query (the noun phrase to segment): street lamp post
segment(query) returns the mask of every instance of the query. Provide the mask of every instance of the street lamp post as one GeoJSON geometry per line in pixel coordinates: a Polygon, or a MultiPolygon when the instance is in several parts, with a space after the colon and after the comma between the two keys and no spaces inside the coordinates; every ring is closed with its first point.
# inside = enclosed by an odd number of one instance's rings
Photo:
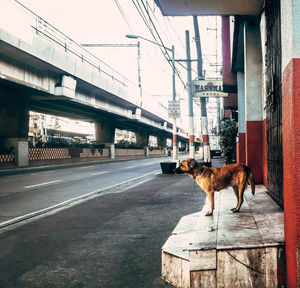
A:
{"type": "MultiPolygon", "coordinates": [[[[146,41],[156,45],[164,48],[172,53],[172,100],[175,101],[176,99],[176,95],[175,76],[176,71],[175,68],[175,49],[173,44],[171,49],[165,46],[148,39],[138,35],[130,34],[129,34],[124,35],[128,38],[135,39],[142,39],[146,41]]],[[[174,162],[177,162],[177,166],[179,162],[178,157],[178,147],[177,130],[176,117],[173,117],[173,133],[172,131],[173,137],[173,154],[172,158],[174,162]]]]}

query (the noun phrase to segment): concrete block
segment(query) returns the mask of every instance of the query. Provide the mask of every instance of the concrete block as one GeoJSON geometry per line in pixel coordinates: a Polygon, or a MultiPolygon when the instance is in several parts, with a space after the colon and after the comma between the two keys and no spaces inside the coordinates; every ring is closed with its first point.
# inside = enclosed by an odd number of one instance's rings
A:
{"type": "Polygon", "coordinates": [[[62,77],[62,86],[68,88],[72,90],[75,90],[76,88],[76,83],[77,83],[75,79],[71,77],[64,75],[62,77]]]}
{"type": "Polygon", "coordinates": [[[234,250],[218,251],[217,258],[218,264],[217,271],[218,287],[241,287],[250,288],[266,287],[266,278],[265,274],[266,270],[266,251],[263,247],[262,249],[240,249],[234,250]]]}
{"type": "Polygon", "coordinates": [[[217,250],[214,249],[210,250],[205,250],[191,251],[189,252],[190,266],[190,271],[207,270],[213,269],[217,269],[217,258],[216,251],[217,250]]]}
{"type": "Polygon", "coordinates": [[[167,282],[175,286],[176,287],[188,288],[190,283],[188,265],[189,267],[189,265],[188,261],[174,256],[167,253],[162,252],[162,278],[167,282]]]}
{"type": "Polygon", "coordinates": [[[207,288],[205,287],[213,288],[217,287],[216,270],[208,270],[206,271],[195,271],[190,273],[190,286],[188,287],[195,288],[202,288],[200,287],[207,288]]]}
{"type": "Polygon", "coordinates": [[[273,288],[274,288],[278,287],[277,274],[277,265],[278,267],[277,259],[277,255],[278,247],[269,247],[267,248],[266,249],[265,259],[266,263],[266,272],[265,270],[266,276],[266,287],[273,288]]]}
{"type": "Polygon", "coordinates": [[[232,189],[226,189],[216,195],[214,217],[205,217],[206,207],[200,212],[183,217],[164,246],[165,251],[173,251],[174,254],[167,252],[169,258],[163,255],[164,270],[164,279],[176,287],[247,287],[255,288],[264,287],[282,287],[285,283],[285,265],[283,223],[283,213],[278,206],[266,193],[266,187],[258,185],[254,197],[248,189],[245,194],[245,199],[240,213],[234,214],[230,210],[235,203],[235,197],[232,189]],[[210,231],[207,229],[213,224],[214,230],[210,231]],[[184,252],[188,252],[188,258],[184,252]]]}

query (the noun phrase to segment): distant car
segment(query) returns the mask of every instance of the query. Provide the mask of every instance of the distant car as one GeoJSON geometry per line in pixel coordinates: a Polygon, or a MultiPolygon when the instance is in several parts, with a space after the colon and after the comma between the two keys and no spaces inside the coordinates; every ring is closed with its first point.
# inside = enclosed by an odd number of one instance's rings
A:
{"type": "Polygon", "coordinates": [[[221,157],[222,155],[221,151],[219,150],[211,150],[211,157],[221,157]]]}

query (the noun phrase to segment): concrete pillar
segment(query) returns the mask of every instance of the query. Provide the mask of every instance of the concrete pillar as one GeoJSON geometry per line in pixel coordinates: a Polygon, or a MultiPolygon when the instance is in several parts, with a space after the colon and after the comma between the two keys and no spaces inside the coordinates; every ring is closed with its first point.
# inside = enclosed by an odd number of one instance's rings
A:
{"type": "Polygon", "coordinates": [[[110,151],[110,157],[111,159],[115,159],[115,144],[111,144],[109,148],[110,148],[109,153],[110,151]]]}
{"type": "Polygon", "coordinates": [[[28,166],[28,141],[29,119],[29,97],[18,90],[13,89],[2,94],[0,92],[0,141],[1,145],[7,149],[13,148],[15,155],[15,159],[17,166],[28,166]]]}
{"type": "MultiPolygon", "coordinates": [[[[263,109],[262,112],[263,125],[262,130],[262,134],[263,140],[262,138],[263,146],[263,181],[264,185],[268,187],[268,169],[267,148],[267,120],[266,109],[263,109]]],[[[261,39],[262,55],[266,55],[267,54],[266,47],[265,43],[267,43],[266,12],[264,11],[261,15],[260,27],[261,33],[261,39]]],[[[266,86],[267,80],[266,73],[262,73],[262,89],[263,93],[262,98],[262,107],[266,107],[267,103],[266,99],[267,97],[267,90],[266,86]]],[[[266,57],[262,57],[263,62],[262,63],[262,67],[266,67],[266,57]]]]}
{"type": "Polygon", "coordinates": [[[282,116],[283,160],[284,217],[285,240],[286,254],[287,282],[287,287],[299,287],[300,283],[300,195],[299,191],[300,187],[300,175],[299,171],[300,155],[300,116],[300,103],[299,99],[300,83],[300,32],[299,28],[300,22],[300,2],[297,0],[280,0],[281,12],[281,32],[282,54],[282,116]]]}
{"type": "Polygon", "coordinates": [[[162,135],[158,135],[157,138],[157,144],[159,148],[165,148],[167,144],[166,143],[167,138],[166,137],[162,135]]]}
{"type": "Polygon", "coordinates": [[[144,130],[140,130],[135,132],[136,138],[136,144],[144,147],[147,147],[149,143],[149,133],[144,130]]]}
{"type": "Polygon", "coordinates": [[[237,73],[238,94],[238,133],[237,154],[237,162],[240,163],[246,163],[245,139],[246,128],[245,113],[245,100],[244,73],[240,72],[237,73]]]}
{"type": "Polygon", "coordinates": [[[262,59],[261,50],[260,27],[258,19],[256,17],[252,17],[245,20],[244,33],[244,51],[245,95],[245,109],[246,131],[245,139],[246,157],[246,165],[250,167],[253,171],[256,183],[263,183],[263,155],[262,130],[263,126],[262,117],[262,59]]]}
{"type": "Polygon", "coordinates": [[[149,155],[149,151],[150,151],[148,146],[147,146],[143,149],[145,149],[145,155],[148,159],[149,155]]]}
{"type": "Polygon", "coordinates": [[[144,147],[145,152],[145,156],[148,157],[149,157],[149,146],[148,148],[149,140],[149,133],[147,131],[143,130],[140,130],[135,132],[136,138],[136,144],[141,146],[144,147]]]}
{"type": "Polygon", "coordinates": [[[96,143],[99,144],[105,144],[110,145],[114,143],[115,133],[115,125],[113,121],[111,120],[100,120],[96,122],[95,123],[95,133],[96,143]]]}

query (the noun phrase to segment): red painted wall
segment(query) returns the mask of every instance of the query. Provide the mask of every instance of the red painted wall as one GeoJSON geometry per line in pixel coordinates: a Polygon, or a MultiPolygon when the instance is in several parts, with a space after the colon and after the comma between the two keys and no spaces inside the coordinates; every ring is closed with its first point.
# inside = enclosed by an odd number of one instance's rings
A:
{"type": "MultiPolygon", "coordinates": [[[[231,56],[230,35],[230,20],[228,16],[223,16],[222,19],[222,72],[223,84],[230,85],[236,85],[236,75],[234,75],[231,71],[231,56]]],[[[226,110],[226,107],[231,108],[237,109],[237,94],[235,93],[229,93],[229,96],[226,98],[224,98],[224,107],[226,110]]]]}
{"type": "Polygon", "coordinates": [[[299,253],[300,245],[300,164],[300,105],[300,59],[293,59],[284,70],[283,74],[282,89],[282,101],[283,133],[283,161],[284,171],[283,175],[284,197],[284,224],[285,234],[286,256],[287,278],[287,287],[300,287],[300,271],[299,262],[300,251],[299,253]]]}
{"type": "Polygon", "coordinates": [[[246,145],[246,165],[252,169],[255,179],[256,184],[263,184],[263,150],[262,133],[263,125],[262,121],[246,121],[246,137],[245,141],[246,145]]]}
{"type": "Polygon", "coordinates": [[[224,110],[224,117],[227,119],[231,119],[232,115],[232,114],[231,110],[224,110]]]}
{"type": "Polygon", "coordinates": [[[237,144],[236,154],[237,159],[237,163],[241,163],[246,164],[245,146],[245,133],[239,133],[239,137],[238,135],[239,140],[237,144]]]}
{"type": "Polygon", "coordinates": [[[236,81],[234,76],[231,72],[231,61],[230,32],[230,20],[228,16],[223,16],[222,19],[222,60],[223,67],[222,65],[222,71],[223,83],[229,85],[236,85],[236,81]]]}
{"type": "Polygon", "coordinates": [[[237,94],[235,93],[229,93],[228,97],[225,97],[224,100],[224,107],[226,110],[226,107],[235,107],[237,111],[237,109],[238,104],[237,101],[238,101],[237,98],[237,94]]]}
{"type": "Polygon", "coordinates": [[[263,183],[267,188],[268,186],[268,171],[267,154],[267,121],[265,118],[263,121],[263,132],[262,130],[263,135],[261,136],[263,136],[262,140],[263,144],[263,183]]]}

